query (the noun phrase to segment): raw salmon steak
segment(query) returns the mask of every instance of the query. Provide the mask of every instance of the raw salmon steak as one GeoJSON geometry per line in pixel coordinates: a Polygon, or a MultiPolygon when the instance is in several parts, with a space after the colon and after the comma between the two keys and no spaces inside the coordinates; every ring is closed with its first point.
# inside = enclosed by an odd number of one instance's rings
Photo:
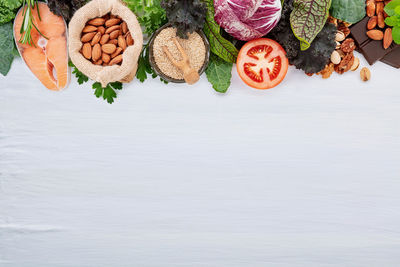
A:
{"type": "Polygon", "coordinates": [[[31,71],[41,82],[47,89],[58,91],[67,87],[69,80],[68,55],[67,44],[67,31],[66,24],[62,18],[52,13],[46,4],[39,2],[38,4],[40,16],[39,18],[36,5],[32,13],[34,21],[39,30],[45,37],[44,37],[33,27],[31,34],[33,41],[32,47],[28,44],[21,44],[19,41],[21,37],[20,29],[23,21],[23,17],[25,6],[20,9],[14,21],[14,35],[19,52],[27,65],[31,71]]]}

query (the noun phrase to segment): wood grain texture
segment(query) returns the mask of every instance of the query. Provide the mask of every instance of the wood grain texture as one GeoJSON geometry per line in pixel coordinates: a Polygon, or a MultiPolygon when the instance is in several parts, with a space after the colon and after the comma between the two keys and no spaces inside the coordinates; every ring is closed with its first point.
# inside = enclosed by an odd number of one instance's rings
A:
{"type": "Polygon", "coordinates": [[[7,78],[0,77],[0,267],[127,266],[400,266],[400,231],[400,88],[394,86],[398,80],[398,71],[380,63],[372,68],[372,80],[366,84],[359,81],[358,73],[349,73],[326,80],[315,77],[310,78],[290,67],[287,79],[277,88],[267,91],[257,91],[245,87],[235,74],[228,95],[222,96],[214,92],[204,76],[197,86],[165,85],[155,80],[142,85],[136,81],[124,88],[115,104],[109,105],[95,98],[89,85],[80,87],[74,81],[67,91],[56,93],[43,89],[18,59],[7,78]]]}

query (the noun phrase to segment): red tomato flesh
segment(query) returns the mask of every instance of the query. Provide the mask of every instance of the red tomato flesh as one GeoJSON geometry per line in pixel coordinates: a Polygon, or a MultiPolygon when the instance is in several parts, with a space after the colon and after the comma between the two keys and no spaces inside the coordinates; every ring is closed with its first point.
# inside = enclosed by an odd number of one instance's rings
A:
{"type": "Polygon", "coordinates": [[[288,67],[288,60],[286,56],[286,52],[284,50],[276,41],[265,38],[260,38],[246,43],[240,50],[237,61],[237,68],[240,78],[248,85],[257,89],[269,89],[275,87],[283,80],[287,73],[288,67]]]}

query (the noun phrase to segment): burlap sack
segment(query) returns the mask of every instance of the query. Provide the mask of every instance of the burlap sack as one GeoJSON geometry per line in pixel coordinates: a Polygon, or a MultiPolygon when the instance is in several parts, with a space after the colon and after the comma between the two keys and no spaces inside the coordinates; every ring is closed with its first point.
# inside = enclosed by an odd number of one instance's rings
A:
{"type": "Polygon", "coordinates": [[[108,83],[117,81],[124,82],[131,82],[135,76],[137,69],[138,59],[142,49],[143,43],[143,34],[139,23],[134,13],[127,7],[118,0],[92,0],[76,12],[70,22],[69,27],[69,54],[72,61],[77,68],[91,79],[101,83],[104,88],[108,83]],[[82,31],[87,21],[96,17],[100,17],[105,15],[110,12],[122,18],[122,20],[126,22],[129,30],[134,40],[134,45],[128,47],[123,54],[123,60],[121,65],[105,66],[94,65],[81,54],[80,51],[83,44],[80,40],[82,31]]]}

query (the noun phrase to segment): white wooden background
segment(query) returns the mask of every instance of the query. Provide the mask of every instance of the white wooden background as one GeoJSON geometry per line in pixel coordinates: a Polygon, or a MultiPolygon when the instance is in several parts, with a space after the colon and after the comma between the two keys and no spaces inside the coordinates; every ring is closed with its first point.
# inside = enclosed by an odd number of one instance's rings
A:
{"type": "Polygon", "coordinates": [[[215,94],[203,76],[200,83],[192,87],[149,81],[143,85],[136,81],[123,90],[115,104],[109,105],[95,98],[89,85],[79,87],[74,79],[68,90],[58,93],[47,91],[32,76],[22,62],[17,60],[7,78],[0,77],[0,267],[127,266],[323,266],[400,267],[400,72],[381,63],[372,68],[372,81],[362,84],[357,73],[349,73],[326,80],[316,77],[309,78],[292,67],[282,85],[269,91],[257,91],[244,86],[235,73],[232,86],[226,95],[215,94]]]}

